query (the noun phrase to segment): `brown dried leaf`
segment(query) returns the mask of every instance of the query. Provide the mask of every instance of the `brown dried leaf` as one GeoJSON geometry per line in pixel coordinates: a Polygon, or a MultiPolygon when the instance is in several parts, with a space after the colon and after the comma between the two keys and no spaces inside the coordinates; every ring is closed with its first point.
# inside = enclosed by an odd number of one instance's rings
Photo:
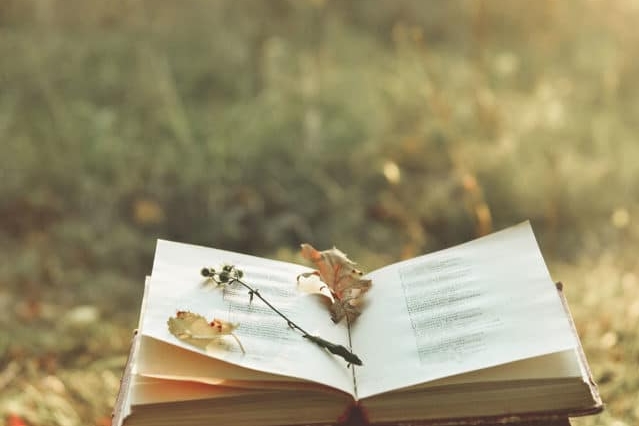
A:
{"type": "Polygon", "coordinates": [[[206,350],[212,344],[219,344],[224,336],[230,335],[235,339],[243,353],[245,352],[243,346],[238,338],[233,332],[239,325],[218,319],[208,322],[204,316],[187,311],[178,311],[174,317],[170,317],[167,322],[169,330],[176,337],[190,344],[206,350]]]}
{"type": "MultiPolygon", "coordinates": [[[[330,310],[333,321],[337,323],[346,317],[348,321],[352,321],[361,314],[362,297],[370,288],[372,284],[371,280],[362,278],[363,272],[356,268],[356,264],[352,261],[342,252],[336,248],[319,252],[309,244],[301,244],[302,256],[315,264],[320,279],[330,290],[333,300],[330,310]]],[[[308,278],[310,274],[302,274],[303,276],[308,278]]]]}

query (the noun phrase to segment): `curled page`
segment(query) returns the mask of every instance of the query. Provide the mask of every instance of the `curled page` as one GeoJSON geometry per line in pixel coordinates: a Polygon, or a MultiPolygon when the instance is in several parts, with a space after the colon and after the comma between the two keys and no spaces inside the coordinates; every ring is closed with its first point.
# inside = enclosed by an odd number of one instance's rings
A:
{"type": "Polygon", "coordinates": [[[212,381],[235,378],[224,376],[238,370],[230,367],[237,366],[254,371],[256,380],[265,380],[265,373],[273,375],[270,380],[302,379],[315,382],[351,393],[353,386],[352,372],[344,361],[306,339],[283,319],[256,297],[251,298],[246,288],[239,286],[216,287],[214,283],[208,283],[200,274],[201,268],[231,263],[243,271],[245,281],[249,282],[278,309],[305,328],[309,333],[348,347],[348,331],[345,324],[332,324],[326,313],[326,308],[317,296],[298,291],[295,277],[310,270],[303,266],[198,246],[166,241],[158,241],[153,270],[149,281],[146,308],[140,332],[143,336],[229,364],[229,368],[218,362],[212,362],[209,369],[201,368],[200,377],[187,366],[172,362],[164,366],[161,371],[151,371],[152,362],[139,366],[139,373],[154,377],[178,377],[182,374],[189,374],[188,380],[212,381]],[[193,312],[208,319],[216,318],[234,326],[233,335],[221,336],[196,346],[171,334],[167,326],[167,320],[179,311],[193,312]]]}

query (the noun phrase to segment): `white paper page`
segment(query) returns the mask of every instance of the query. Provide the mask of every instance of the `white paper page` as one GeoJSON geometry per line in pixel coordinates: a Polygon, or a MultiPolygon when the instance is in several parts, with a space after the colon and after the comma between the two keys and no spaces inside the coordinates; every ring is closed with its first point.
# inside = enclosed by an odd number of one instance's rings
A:
{"type": "MultiPolygon", "coordinates": [[[[142,334],[218,359],[252,369],[314,381],[351,393],[353,388],[352,372],[347,368],[346,362],[302,337],[301,333],[289,327],[285,320],[272,311],[256,296],[250,303],[248,290],[236,284],[225,289],[212,285],[204,286],[204,279],[200,274],[202,267],[218,267],[226,263],[235,265],[244,272],[244,280],[255,288],[272,304],[309,333],[318,335],[334,343],[348,346],[348,335],[345,326],[333,324],[326,308],[317,296],[302,293],[296,289],[296,276],[310,270],[302,266],[198,246],[160,240],[157,245],[155,259],[149,287],[147,306],[141,330],[142,334]],[[232,337],[227,336],[221,345],[209,345],[206,351],[183,342],[168,332],[167,319],[180,310],[191,311],[203,315],[210,321],[215,317],[225,321],[240,323],[235,332],[246,350],[244,354],[232,337]]],[[[166,369],[158,374],[171,374],[166,369]]]]}
{"type": "MultiPolygon", "coordinates": [[[[141,348],[137,357],[138,361],[134,373],[147,377],[174,380],[188,380],[217,385],[227,385],[232,381],[243,381],[276,382],[308,383],[302,379],[285,377],[243,367],[213,358],[202,353],[194,351],[143,335],[141,339],[141,348]]],[[[226,348],[215,348],[211,351],[233,350],[226,348]]],[[[233,342],[227,341],[226,345],[231,346],[233,342]]]]}
{"type": "Polygon", "coordinates": [[[362,354],[365,365],[355,370],[359,398],[443,377],[576,347],[576,341],[556,290],[540,252],[530,225],[526,222],[503,231],[445,250],[386,267],[369,274],[374,284],[366,296],[369,303],[352,329],[353,347],[362,354]]]}
{"type": "Polygon", "coordinates": [[[137,377],[134,384],[134,394],[133,405],[152,404],[166,402],[171,403],[201,399],[238,396],[249,398],[255,395],[264,395],[265,389],[239,389],[211,386],[202,383],[165,380],[153,378],[137,377]]]}

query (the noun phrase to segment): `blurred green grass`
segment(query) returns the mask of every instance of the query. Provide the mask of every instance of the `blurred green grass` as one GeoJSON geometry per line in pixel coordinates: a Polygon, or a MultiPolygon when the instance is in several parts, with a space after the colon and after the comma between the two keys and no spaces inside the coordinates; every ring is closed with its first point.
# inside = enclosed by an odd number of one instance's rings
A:
{"type": "Polygon", "coordinates": [[[144,276],[150,270],[155,239],[159,237],[292,260],[302,240],[324,248],[335,244],[368,269],[453,244],[531,218],[554,277],[565,282],[568,298],[607,406],[606,413],[574,424],[632,425],[639,419],[638,379],[639,273],[635,255],[639,234],[639,144],[637,140],[639,34],[635,29],[639,8],[634,0],[516,3],[481,1],[245,1],[187,2],[118,0],[109,2],[6,0],[0,4],[0,297],[0,413],[6,423],[11,413],[34,425],[107,424],[132,330],[136,323],[144,276]]]}

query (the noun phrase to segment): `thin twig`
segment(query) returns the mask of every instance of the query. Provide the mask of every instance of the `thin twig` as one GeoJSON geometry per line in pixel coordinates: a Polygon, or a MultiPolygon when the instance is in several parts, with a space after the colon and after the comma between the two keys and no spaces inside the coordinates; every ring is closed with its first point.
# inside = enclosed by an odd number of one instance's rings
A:
{"type": "Polygon", "coordinates": [[[258,289],[252,287],[241,279],[243,275],[242,271],[233,266],[225,265],[220,273],[216,273],[214,269],[210,268],[202,268],[202,275],[214,281],[219,284],[231,284],[236,282],[249,290],[250,302],[255,296],[263,302],[274,312],[284,319],[290,327],[302,333],[303,337],[326,349],[333,354],[341,357],[351,364],[361,366],[363,364],[360,358],[343,345],[335,344],[320,337],[309,333],[300,326],[291,320],[262,296],[258,289]]]}

